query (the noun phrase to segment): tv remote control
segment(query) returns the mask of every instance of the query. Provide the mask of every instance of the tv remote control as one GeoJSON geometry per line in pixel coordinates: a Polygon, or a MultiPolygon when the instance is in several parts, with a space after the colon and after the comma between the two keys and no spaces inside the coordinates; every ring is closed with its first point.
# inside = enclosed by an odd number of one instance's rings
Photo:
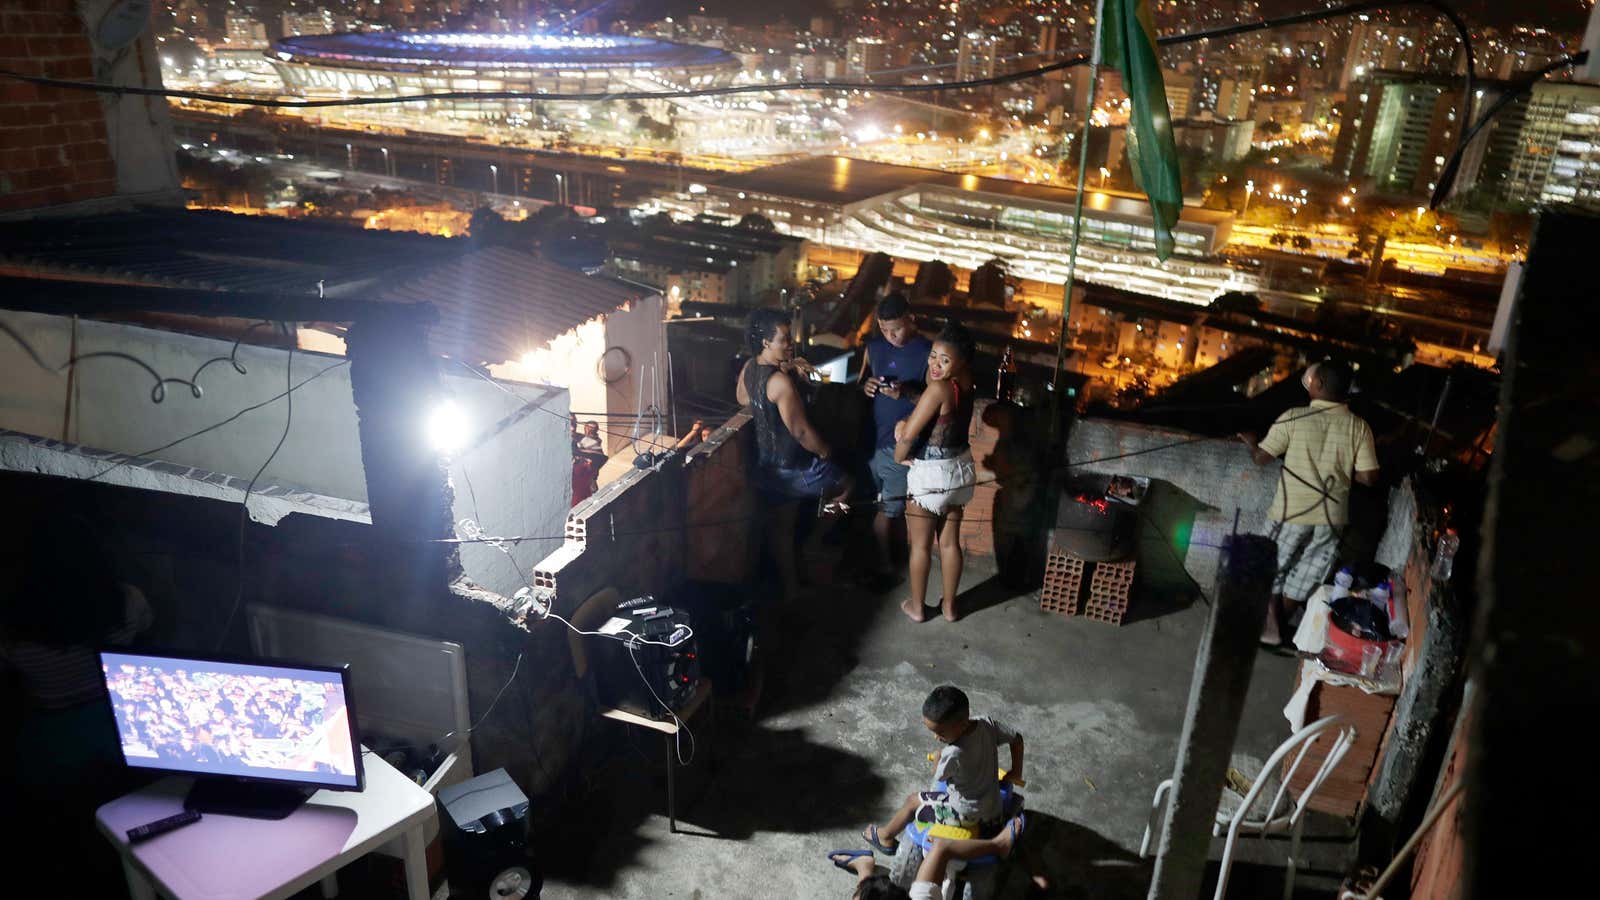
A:
{"type": "Polygon", "coordinates": [[[199,820],[201,816],[201,812],[194,810],[187,810],[177,814],[129,829],[127,835],[130,844],[139,842],[176,829],[199,820]]]}

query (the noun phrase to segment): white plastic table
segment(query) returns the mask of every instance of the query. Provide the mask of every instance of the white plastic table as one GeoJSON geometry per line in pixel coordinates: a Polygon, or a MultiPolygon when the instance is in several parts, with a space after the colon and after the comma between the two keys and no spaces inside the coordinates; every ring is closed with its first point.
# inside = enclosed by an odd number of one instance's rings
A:
{"type": "Polygon", "coordinates": [[[96,814],[97,826],[119,852],[133,900],[154,900],[158,894],[181,900],[285,899],[320,880],[325,898],[336,893],[335,871],[387,843],[399,845],[388,852],[403,859],[409,900],[429,900],[423,828],[435,815],[434,797],[377,756],[368,752],[363,759],[366,787],[361,793],[319,790],[302,806],[282,820],[263,820],[208,813],[200,821],[130,847],[126,829],[179,812],[193,780],[188,777],[168,777],[101,807],[96,814]]]}

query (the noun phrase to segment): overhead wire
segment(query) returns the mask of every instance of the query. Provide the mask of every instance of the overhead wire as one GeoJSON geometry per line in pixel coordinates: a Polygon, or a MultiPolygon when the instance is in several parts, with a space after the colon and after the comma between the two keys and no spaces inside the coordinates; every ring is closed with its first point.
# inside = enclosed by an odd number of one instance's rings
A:
{"type": "Polygon", "coordinates": [[[220,632],[217,646],[218,652],[224,648],[233,621],[242,602],[244,587],[244,561],[249,499],[259,479],[281,450],[291,430],[293,421],[293,397],[294,389],[292,371],[295,343],[291,340],[288,346],[285,368],[285,390],[283,396],[286,403],[286,415],[283,429],[275,446],[252,476],[246,487],[240,504],[236,575],[236,589],[233,604],[220,632]]]}
{"type": "MultiPolygon", "coordinates": [[[[906,84],[813,80],[681,88],[658,91],[543,92],[537,91],[449,91],[402,95],[291,100],[221,94],[200,91],[116,85],[25,74],[11,70],[0,70],[0,76],[40,86],[121,95],[150,96],[252,107],[310,109],[461,100],[516,100],[600,102],[724,96],[748,93],[776,93],[796,91],[847,91],[907,94],[983,88],[1019,82],[1088,63],[1091,55],[1081,50],[1068,59],[986,78],[906,84]]],[[[1465,76],[1461,107],[1464,119],[1471,121],[1477,74],[1470,29],[1454,8],[1441,0],[1368,0],[1315,10],[1158,37],[1155,42],[1162,47],[1212,40],[1290,25],[1321,21],[1394,7],[1418,6],[1428,8],[1445,18],[1455,30],[1462,49],[1465,76]]],[[[1457,151],[1464,154],[1466,141],[1458,138],[1457,151]]],[[[1448,189],[1434,199],[1447,195],[1448,189]]]]}

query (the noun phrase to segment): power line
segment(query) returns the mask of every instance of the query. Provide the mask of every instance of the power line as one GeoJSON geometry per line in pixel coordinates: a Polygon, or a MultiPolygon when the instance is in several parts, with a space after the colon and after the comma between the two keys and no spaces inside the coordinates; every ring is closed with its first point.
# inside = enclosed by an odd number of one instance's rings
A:
{"type": "MultiPolygon", "coordinates": [[[[112,85],[26,74],[2,69],[0,75],[41,86],[124,95],[149,96],[271,108],[322,108],[455,100],[619,101],[718,96],[746,93],[775,93],[795,91],[857,91],[887,93],[923,93],[997,86],[1030,79],[1087,63],[1089,54],[1079,50],[1078,55],[1057,62],[985,78],[918,84],[895,84],[809,80],[764,84],[729,85],[655,91],[593,92],[483,91],[450,91],[403,95],[293,100],[251,97],[185,90],[112,85]]],[[[1469,29],[1454,9],[1439,0],[1371,0],[1314,11],[1268,18],[1216,28],[1158,37],[1157,45],[1168,46],[1204,41],[1283,26],[1325,20],[1393,6],[1425,6],[1450,19],[1465,49],[1469,88],[1475,76],[1469,29]]]]}
{"type": "MultiPolygon", "coordinates": [[[[987,78],[940,82],[893,84],[865,82],[805,81],[648,91],[556,93],[531,91],[454,91],[372,97],[290,100],[230,95],[196,91],[114,85],[25,74],[1,69],[0,76],[40,86],[112,94],[196,100],[227,105],[306,109],[459,100],[516,100],[597,102],[683,98],[800,91],[856,91],[889,94],[911,94],[990,87],[1023,81],[1089,63],[1089,53],[1081,51],[1068,59],[987,78]]],[[[1463,53],[1464,84],[1461,108],[1464,120],[1472,121],[1477,74],[1470,29],[1454,8],[1440,0],[1373,0],[1161,37],[1155,43],[1165,47],[1212,40],[1279,27],[1322,21],[1393,7],[1423,6],[1443,16],[1456,31],[1463,53]]],[[[1456,169],[1469,141],[1465,128],[1458,137],[1452,166],[1445,167],[1429,205],[1436,208],[1453,186],[1456,169]]],[[[1577,53],[1561,63],[1541,70],[1539,77],[1587,57],[1577,53]]]]}

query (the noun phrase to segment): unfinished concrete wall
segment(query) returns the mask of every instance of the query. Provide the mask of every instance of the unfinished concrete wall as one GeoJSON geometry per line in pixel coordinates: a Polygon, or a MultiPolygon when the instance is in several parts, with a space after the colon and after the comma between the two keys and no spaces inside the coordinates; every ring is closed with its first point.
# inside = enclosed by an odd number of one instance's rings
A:
{"type": "Polygon", "coordinates": [[[162,403],[151,402],[157,378],[124,358],[104,357],[84,360],[70,373],[42,369],[15,341],[0,336],[0,427],[104,450],[141,455],[231,417],[248,407],[264,404],[217,429],[150,454],[156,458],[249,480],[283,433],[287,405],[272,399],[286,390],[286,373],[293,384],[306,383],[294,392],[293,426],[284,444],[260,478],[260,483],[299,487],[331,497],[366,502],[367,494],[348,368],[341,358],[297,350],[291,363],[285,349],[242,345],[233,354],[232,342],[124,324],[6,311],[0,319],[20,334],[51,368],[64,364],[73,354],[124,353],[146,362],[160,377],[190,380],[208,360],[197,380],[203,394],[197,398],[186,384],[165,383],[162,403]],[[247,371],[239,373],[229,361],[230,355],[247,371]]]}
{"type": "Polygon", "coordinates": [[[666,590],[687,578],[721,581],[742,581],[753,565],[758,526],[754,518],[754,499],[745,479],[745,459],[752,430],[748,416],[740,413],[692,450],[684,464],[672,462],[651,470],[635,469],[605,486],[571,511],[566,524],[567,541],[535,567],[535,585],[554,594],[556,610],[569,613],[594,593],[611,586],[626,596],[666,590]]]}
{"type": "MultiPolygon", "coordinates": [[[[1267,529],[1267,516],[1278,477],[1278,466],[1257,467],[1244,446],[1237,441],[1199,440],[1192,433],[1111,420],[1081,419],[1074,424],[1068,440],[1067,457],[1071,474],[1130,474],[1167,482],[1197,505],[1189,535],[1173,535],[1175,548],[1183,557],[1185,568],[1198,584],[1215,584],[1223,539],[1234,531],[1236,513],[1239,533],[1264,534],[1267,529]],[[1186,441],[1195,441],[1166,449],[1155,449],[1186,441]]],[[[1144,510],[1148,518],[1159,517],[1160,510],[1144,510]]]]}
{"type": "Polygon", "coordinates": [[[468,537],[461,521],[472,520],[486,535],[532,537],[537,539],[505,544],[504,549],[485,543],[462,544],[461,561],[464,575],[478,586],[508,598],[529,582],[534,566],[562,541],[563,526],[571,501],[571,449],[567,414],[570,394],[562,388],[513,385],[515,393],[465,372],[445,378],[445,387],[460,406],[472,438],[450,461],[450,476],[454,491],[453,519],[458,537],[468,537]]]}

